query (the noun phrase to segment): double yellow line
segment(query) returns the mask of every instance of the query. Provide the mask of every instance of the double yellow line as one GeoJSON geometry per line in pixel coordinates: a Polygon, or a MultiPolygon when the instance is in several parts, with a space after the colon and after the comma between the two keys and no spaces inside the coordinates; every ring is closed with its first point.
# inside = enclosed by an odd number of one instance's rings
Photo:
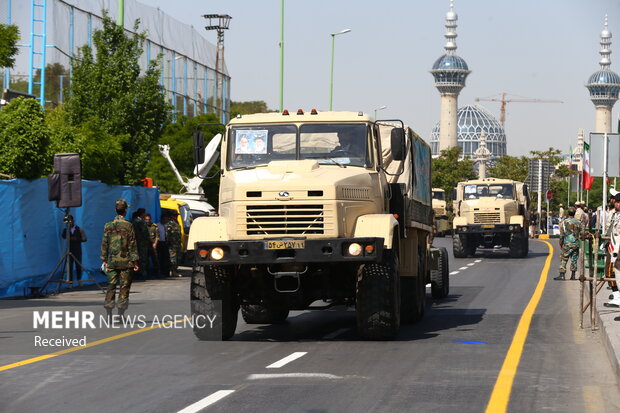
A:
{"type": "Polygon", "coordinates": [[[546,283],[554,249],[552,245],[546,241],[541,241],[548,245],[549,251],[537,286],[519,322],[511,344],[497,379],[492,393],[486,409],[486,413],[491,413],[506,412],[508,405],[513,384],[521,358],[524,346],[529,330],[533,316],[542,296],[543,291],[546,283]]]}

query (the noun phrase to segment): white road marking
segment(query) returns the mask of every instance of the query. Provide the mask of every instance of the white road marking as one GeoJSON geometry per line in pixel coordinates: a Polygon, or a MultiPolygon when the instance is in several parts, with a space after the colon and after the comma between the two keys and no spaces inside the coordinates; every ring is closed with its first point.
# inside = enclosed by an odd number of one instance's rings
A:
{"type": "Polygon", "coordinates": [[[220,390],[189,406],[179,411],[178,413],[193,413],[198,412],[203,409],[213,404],[234,392],[236,390],[220,390]]]}
{"type": "Polygon", "coordinates": [[[468,269],[468,267],[466,266],[459,268],[460,271],[468,269]]]}
{"type": "Polygon", "coordinates": [[[431,287],[431,283],[427,283],[429,284],[426,284],[426,287],[431,287]]]}
{"type": "Polygon", "coordinates": [[[482,259],[478,259],[473,262],[477,263],[482,262],[482,259]]]}
{"type": "Polygon", "coordinates": [[[282,373],[280,374],[252,374],[247,377],[247,380],[276,379],[279,378],[314,378],[337,379],[342,379],[343,377],[325,373],[282,373]]]}
{"type": "Polygon", "coordinates": [[[295,352],[290,355],[266,367],[267,368],[279,368],[303,356],[307,354],[307,352],[295,352]]]}
{"type": "Polygon", "coordinates": [[[468,263],[467,266],[471,267],[472,266],[476,264],[474,263],[468,263]]]}
{"type": "Polygon", "coordinates": [[[333,339],[337,337],[345,332],[349,331],[349,328],[341,328],[321,338],[324,340],[328,340],[333,339]]]}
{"type": "Polygon", "coordinates": [[[454,271],[449,274],[450,275],[455,275],[459,273],[459,271],[454,271]]]}

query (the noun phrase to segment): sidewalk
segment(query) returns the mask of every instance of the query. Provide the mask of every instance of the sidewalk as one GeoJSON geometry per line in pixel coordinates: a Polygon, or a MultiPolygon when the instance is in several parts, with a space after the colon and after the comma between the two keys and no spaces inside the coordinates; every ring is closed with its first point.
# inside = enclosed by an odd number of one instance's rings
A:
{"type": "MultiPolygon", "coordinates": [[[[611,364],[616,376],[620,381],[620,308],[608,308],[603,305],[605,302],[609,301],[608,297],[611,291],[603,287],[597,296],[596,304],[597,324],[602,334],[603,342],[608,354],[611,364]]],[[[589,321],[589,309],[584,315],[584,328],[590,328],[589,321]]]]}

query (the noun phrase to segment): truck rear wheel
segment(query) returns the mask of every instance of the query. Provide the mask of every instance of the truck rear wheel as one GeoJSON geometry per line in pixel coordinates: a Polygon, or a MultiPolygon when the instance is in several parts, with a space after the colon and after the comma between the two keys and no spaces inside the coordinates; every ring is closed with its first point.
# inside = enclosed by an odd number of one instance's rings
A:
{"type": "Polygon", "coordinates": [[[356,310],[358,331],[362,338],[373,340],[385,340],[392,339],[397,335],[400,325],[400,285],[398,253],[394,250],[384,250],[382,263],[371,263],[360,266],[357,277],[356,296],[356,310]]]}
{"type": "Polygon", "coordinates": [[[241,313],[244,321],[248,324],[266,324],[282,322],[289,316],[289,310],[287,309],[272,308],[261,305],[251,304],[246,305],[241,305],[241,313]]]}
{"type": "Polygon", "coordinates": [[[431,270],[431,294],[434,299],[441,299],[447,297],[449,293],[449,273],[448,254],[446,249],[440,246],[439,250],[439,254],[437,266],[437,270],[431,270]]]}
{"type": "Polygon", "coordinates": [[[193,331],[197,338],[201,340],[227,340],[233,336],[236,328],[239,308],[239,304],[232,285],[232,273],[230,268],[222,266],[205,266],[202,271],[195,270],[192,275],[190,299],[191,297],[191,311],[195,319],[198,316],[215,317],[213,324],[213,329],[208,326],[200,327],[199,323],[195,323],[193,331]],[[222,309],[221,315],[216,313],[215,301],[221,301],[222,309]],[[215,337],[214,330],[221,328],[221,337],[215,337]]]}
{"type": "Polygon", "coordinates": [[[467,239],[465,235],[455,234],[453,236],[453,254],[455,258],[467,258],[468,252],[467,239]]]}

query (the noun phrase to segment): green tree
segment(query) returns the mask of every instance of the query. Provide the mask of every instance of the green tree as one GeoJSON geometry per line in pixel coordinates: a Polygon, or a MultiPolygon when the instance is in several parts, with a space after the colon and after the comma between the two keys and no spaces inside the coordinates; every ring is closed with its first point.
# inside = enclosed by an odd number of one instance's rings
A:
{"type": "MultiPolygon", "coordinates": [[[[176,178],[168,162],[159,152],[158,144],[170,146],[170,156],[181,175],[185,179],[194,177],[193,140],[194,131],[199,130],[203,132],[206,142],[218,133],[223,133],[224,128],[220,125],[199,125],[203,123],[218,123],[216,114],[203,114],[189,119],[183,116],[179,116],[177,122],[168,124],[157,144],[153,145],[151,149],[151,158],[147,170],[147,176],[151,177],[162,192],[177,193],[182,192],[183,188],[176,178]]],[[[202,185],[206,196],[213,205],[217,205],[219,182],[219,176],[205,180],[202,185]]],[[[217,161],[215,165],[209,173],[211,175],[220,169],[217,161]]]]}
{"type": "Polygon", "coordinates": [[[47,154],[49,142],[49,131],[46,125],[43,111],[37,100],[31,99],[26,99],[20,97],[13,100],[0,111],[0,159],[0,172],[19,178],[34,179],[41,177],[48,163],[47,154]]]}
{"type": "Polygon", "coordinates": [[[529,159],[523,156],[519,157],[505,156],[501,156],[495,163],[493,167],[489,168],[488,175],[492,177],[503,179],[509,179],[522,182],[527,178],[528,172],[528,163],[529,159]]]}
{"type": "Polygon", "coordinates": [[[433,159],[432,168],[432,188],[441,188],[446,191],[447,197],[451,199],[452,190],[459,182],[476,178],[477,176],[474,170],[474,162],[469,159],[458,160],[462,149],[458,146],[446,150],[442,150],[439,157],[433,159]]]}
{"type": "Polygon", "coordinates": [[[14,25],[10,25],[0,24],[0,67],[8,67],[12,68],[15,62],[14,56],[17,54],[18,50],[17,43],[20,36],[18,27],[14,25]]]}
{"type": "MultiPolygon", "coordinates": [[[[88,124],[103,128],[123,148],[122,167],[117,170],[117,182],[136,186],[145,175],[152,148],[162,134],[169,115],[170,106],[166,103],[164,92],[159,84],[160,70],[158,66],[159,59],[152,60],[145,73],[141,76],[139,63],[145,39],[144,33],[134,35],[130,37],[104,13],[102,28],[93,33],[93,42],[96,53],[87,45],[82,47],[77,58],[72,60],[73,76],[71,87],[73,92],[66,105],[67,116],[71,125],[76,126],[88,124]]],[[[134,31],[138,31],[138,21],[135,22],[134,31]]]]}
{"type": "Polygon", "coordinates": [[[267,103],[261,100],[262,101],[253,101],[237,102],[231,101],[230,103],[231,117],[234,117],[239,114],[246,114],[261,113],[274,112],[267,107],[267,103]]]}

